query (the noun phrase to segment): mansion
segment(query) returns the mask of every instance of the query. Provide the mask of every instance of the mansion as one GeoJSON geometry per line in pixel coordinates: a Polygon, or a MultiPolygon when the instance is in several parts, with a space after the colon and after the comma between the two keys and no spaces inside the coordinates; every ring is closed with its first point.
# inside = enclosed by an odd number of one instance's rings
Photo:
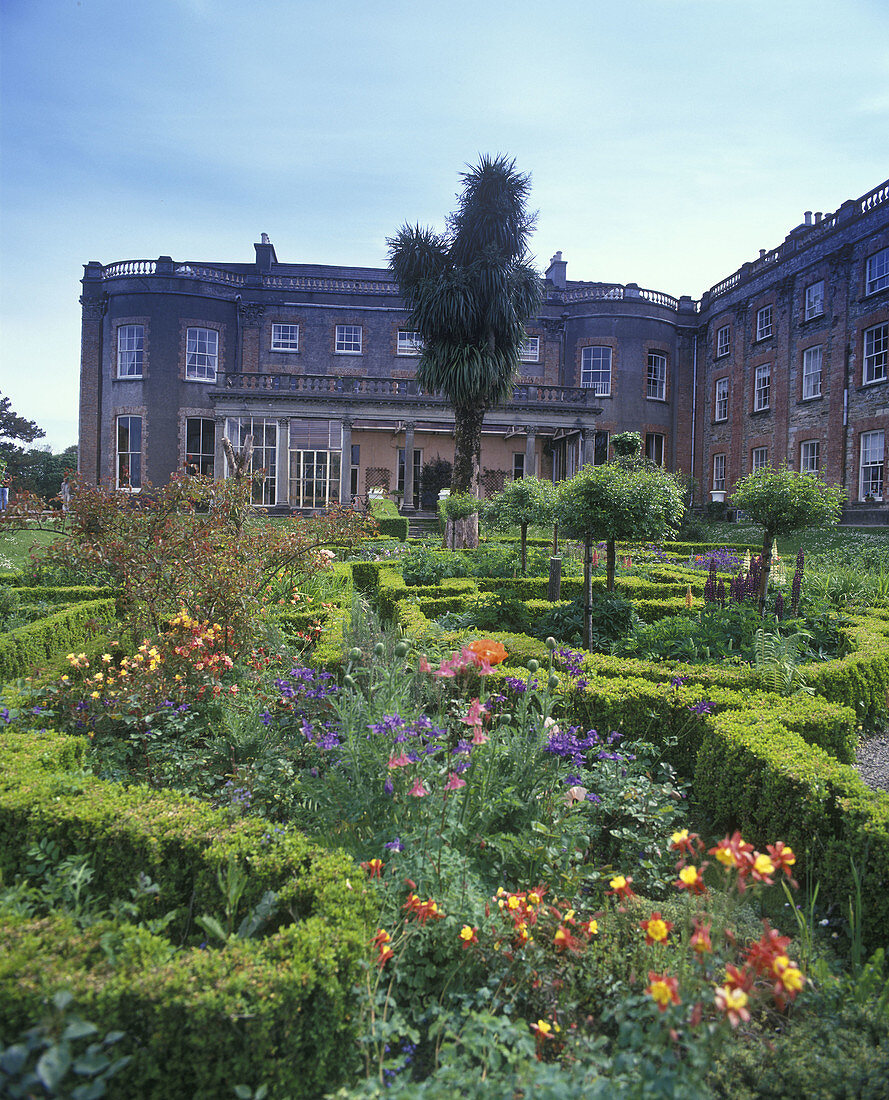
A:
{"type": "MultiPolygon", "coordinates": [[[[764,252],[694,300],[636,286],[568,279],[566,260],[557,252],[546,269],[540,313],[528,324],[512,398],[487,414],[482,437],[481,492],[496,493],[508,479],[531,475],[560,481],[588,463],[606,462],[613,433],[639,431],[649,458],[698,482],[698,502],[724,499],[739,479],[768,462],[814,472],[845,489],[848,514],[889,520],[889,497],[885,496],[889,434],[889,181],[829,214],[808,213],[775,249],[764,252]]],[[[429,459],[453,459],[453,414],[443,396],[423,393],[415,380],[421,344],[389,270],[279,262],[273,245],[264,233],[251,263],[180,262],[168,257],[84,265],[79,440],[80,476],[135,491],[185,468],[225,477],[224,436],[237,447],[252,435],[256,503],[278,511],[317,509],[383,489],[400,499],[404,512],[420,507],[420,470],[429,459]]]]}

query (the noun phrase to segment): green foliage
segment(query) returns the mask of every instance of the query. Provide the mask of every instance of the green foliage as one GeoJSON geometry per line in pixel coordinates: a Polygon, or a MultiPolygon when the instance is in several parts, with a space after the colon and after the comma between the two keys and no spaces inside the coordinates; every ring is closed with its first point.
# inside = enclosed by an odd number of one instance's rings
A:
{"type": "Polygon", "coordinates": [[[77,603],[0,636],[0,682],[11,680],[27,675],[34,666],[43,666],[56,655],[71,650],[81,650],[88,644],[90,638],[102,632],[104,628],[116,621],[114,599],[94,599],[77,603]]]}
{"type": "Polygon", "coordinates": [[[679,524],[683,510],[681,488],[670,475],[660,470],[627,469],[615,464],[585,467],[573,478],[559,485],[559,525],[569,537],[594,540],[652,540],[661,538],[679,524]]]}
{"type": "Polygon", "coordinates": [[[444,512],[447,518],[451,520],[465,519],[480,512],[481,504],[480,499],[471,493],[451,492],[443,501],[444,512]]]}
{"type": "Polygon", "coordinates": [[[838,523],[844,494],[840,487],[828,487],[817,475],[793,471],[785,465],[780,467],[765,466],[753,472],[738,483],[731,498],[732,505],[741,510],[773,537],[787,535],[802,528],[829,526],[838,523]]]}
{"type": "Polygon", "coordinates": [[[496,530],[508,530],[513,527],[526,527],[530,525],[545,525],[554,522],[556,499],[556,491],[551,482],[529,477],[507,483],[504,489],[486,500],[481,512],[482,521],[486,526],[496,530]]]}
{"type": "Polygon", "coordinates": [[[386,497],[382,497],[370,496],[368,502],[368,510],[371,516],[377,520],[387,517],[399,517],[399,512],[397,506],[394,501],[386,497]]]}

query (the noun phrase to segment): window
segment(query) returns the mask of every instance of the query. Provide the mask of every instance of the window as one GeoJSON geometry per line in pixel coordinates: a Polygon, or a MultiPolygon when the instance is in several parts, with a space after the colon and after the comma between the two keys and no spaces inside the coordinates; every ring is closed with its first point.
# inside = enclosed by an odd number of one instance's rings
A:
{"type": "Polygon", "coordinates": [[[525,456],[524,452],[513,452],[513,468],[512,475],[514,481],[522,480],[524,477],[524,472],[525,456]]]}
{"type": "Polygon", "coordinates": [[[820,470],[820,442],[816,440],[809,440],[801,443],[800,448],[800,471],[805,473],[818,474],[820,470]]]}
{"type": "Polygon", "coordinates": [[[881,501],[883,497],[883,473],[885,438],[884,430],[863,433],[860,438],[860,497],[863,501],[868,496],[881,501]]]}
{"type": "Polygon", "coordinates": [[[594,435],[593,446],[593,462],[595,466],[606,464],[608,460],[609,432],[602,430],[597,430],[594,435]]]}
{"type": "Polygon", "coordinates": [[[755,374],[754,401],[754,411],[761,411],[769,409],[770,405],[770,364],[756,367],[755,374]]]}
{"type": "Polygon", "coordinates": [[[273,323],[272,327],[271,350],[276,351],[299,352],[299,325],[295,324],[273,323]]]}
{"type": "Polygon", "coordinates": [[[866,259],[866,282],[865,293],[869,294],[885,288],[889,285],[889,248],[885,248],[866,259]]]}
{"type": "Polygon", "coordinates": [[[862,383],[866,384],[886,380],[889,375],[889,323],[884,323],[865,330],[864,335],[864,362],[862,383]]]}
{"type": "Polygon", "coordinates": [[[717,454],[713,456],[713,476],[712,487],[713,491],[724,492],[726,488],[726,456],[723,454],[717,454]]]}
{"type": "MultiPolygon", "coordinates": [[[[290,504],[294,507],[310,509],[322,508],[339,501],[341,452],[329,450],[290,450],[290,504]]],[[[357,492],[357,476],[353,481],[357,492]]]]}
{"type": "Polygon", "coordinates": [[[822,315],[824,311],[824,281],[821,280],[806,287],[805,292],[804,317],[806,321],[822,315]]]}
{"type": "Polygon", "coordinates": [[[755,472],[767,466],[768,464],[768,447],[758,447],[751,450],[751,472],[755,472]]]}
{"type": "Polygon", "coordinates": [[[519,352],[519,359],[523,362],[538,362],[539,358],[539,337],[535,336],[526,336],[523,340],[519,352]]]}
{"type": "MultiPolygon", "coordinates": [[[[397,355],[404,356],[419,356],[423,350],[423,344],[421,335],[418,331],[398,330],[397,337],[397,355]]],[[[360,338],[359,340],[359,351],[360,349],[360,338]]]]}
{"type": "Polygon", "coordinates": [[[118,378],[141,378],[143,373],[144,335],[144,325],[123,325],[118,328],[118,378]]]}
{"type": "Polygon", "coordinates": [[[715,421],[726,421],[728,417],[729,383],[729,378],[722,378],[715,381],[714,412],[714,417],[715,421]]]}
{"type": "Polygon", "coordinates": [[[190,474],[198,474],[212,478],[214,474],[215,450],[215,420],[207,418],[188,417],[186,421],[186,466],[190,474]]]}
{"type": "MultiPolygon", "coordinates": [[[[236,452],[245,446],[248,436],[252,436],[253,447],[250,465],[250,474],[263,472],[263,476],[252,478],[252,503],[259,505],[274,505],[277,500],[277,420],[270,418],[239,417],[226,419],[226,434],[236,452]]],[[[227,476],[231,476],[231,471],[227,469],[227,476]]]]}
{"type": "Polygon", "coordinates": [[[653,433],[646,433],[645,438],[645,457],[659,466],[664,466],[664,438],[663,434],[653,433]]]}
{"type": "Polygon", "coordinates": [[[353,502],[359,493],[360,457],[360,444],[351,444],[350,463],[350,495],[353,502]]]}
{"type": "Polygon", "coordinates": [[[805,350],[803,354],[802,375],[802,396],[804,400],[820,396],[822,392],[822,348],[820,345],[805,350]]]}
{"type": "Polygon", "coordinates": [[[730,326],[726,325],[718,329],[716,341],[716,356],[719,357],[729,354],[731,345],[730,330],[730,326]]]}
{"type": "Polygon", "coordinates": [[[583,347],[581,362],[581,387],[593,389],[595,394],[601,396],[610,396],[611,390],[612,348],[605,346],[583,347]]]}
{"type": "Polygon", "coordinates": [[[216,378],[218,358],[218,332],[212,329],[200,328],[188,328],[186,346],[186,378],[192,380],[215,382],[216,378]]]}
{"type": "Polygon", "coordinates": [[[134,491],[141,490],[142,418],[139,416],[127,416],[117,417],[117,465],[116,482],[117,488],[134,491]]]}
{"type": "Polygon", "coordinates": [[[762,340],[772,335],[772,305],[761,308],[757,313],[756,332],[756,340],[762,340]]]}
{"type": "Polygon", "coordinates": [[[362,354],[362,327],[350,325],[336,325],[336,336],[335,351],[339,354],[362,354]]]}
{"type": "Polygon", "coordinates": [[[665,401],[666,395],[667,360],[665,355],[657,352],[649,352],[647,362],[647,398],[665,401]]]}

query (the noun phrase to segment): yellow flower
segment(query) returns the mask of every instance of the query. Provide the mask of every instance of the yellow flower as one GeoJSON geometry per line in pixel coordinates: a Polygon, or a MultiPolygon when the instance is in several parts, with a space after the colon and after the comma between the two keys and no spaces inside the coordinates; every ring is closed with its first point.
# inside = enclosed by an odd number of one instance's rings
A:
{"type": "Polygon", "coordinates": [[[473,928],[467,925],[464,925],[461,930],[459,934],[461,939],[465,941],[471,941],[473,937],[473,928]]]}
{"type": "Polygon", "coordinates": [[[679,870],[679,877],[684,884],[691,885],[697,882],[698,878],[698,871],[696,867],[692,865],[688,865],[679,870]]]}
{"type": "Polygon", "coordinates": [[[527,900],[528,904],[533,905],[539,905],[542,899],[540,894],[535,891],[531,891],[527,896],[527,900]]]}
{"type": "Polygon", "coordinates": [[[667,926],[665,921],[661,919],[657,919],[648,921],[647,932],[648,936],[653,940],[659,943],[667,940],[668,931],[667,926]]]}
{"type": "Polygon", "coordinates": [[[678,845],[683,841],[688,839],[689,835],[688,829],[683,829],[672,834],[671,841],[674,845],[678,845]]]}
{"type": "Polygon", "coordinates": [[[595,919],[591,919],[584,927],[586,931],[589,935],[598,935],[598,924],[595,919]]]}
{"type": "Polygon", "coordinates": [[[96,691],[95,691],[91,693],[90,697],[94,699],[96,699],[100,698],[100,693],[96,691]]]}
{"type": "Polygon", "coordinates": [[[520,907],[520,899],[514,895],[510,895],[508,899],[507,904],[508,908],[514,910],[520,907]]]}
{"type": "Polygon", "coordinates": [[[107,664],[107,663],[111,662],[112,658],[110,654],[104,653],[101,658],[103,662],[107,664]]]}
{"type": "Polygon", "coordinates": [[[758,854],[754,863],[754,869],[758,874],[767,875],[774,873],[775,869],[773,862],[768,855],[762,854],[758,854]]]}
{"type": "Polygon", "coordinates": [[[618,875],[611,880],[609,884],[612,889],[617,891],[623,889],[626,885],[626,876],[618,875]]]}

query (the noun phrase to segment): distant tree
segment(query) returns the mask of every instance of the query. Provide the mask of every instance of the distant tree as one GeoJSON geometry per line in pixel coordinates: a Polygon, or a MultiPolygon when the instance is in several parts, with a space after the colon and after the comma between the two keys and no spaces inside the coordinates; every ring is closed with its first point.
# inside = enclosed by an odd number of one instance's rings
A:
{"type": "Polygon", "coordinates": [[[63,477],[67,474],[77,472],[77,445],[72,445],[60,453],[54,453],[48,448],[32,448],[10,457],[7,473],[13,492],[33,492],[45,501],[50,501],[59,494],[63,477]]]}
{"type": "Polygon", "coordinates": [[[451,487],[454,492],[478,494],[482,424],[487,411],[508,397],[516,375],[527,322],[538,309],[541,299],[540,277],[528,264],[528,242],[535,218],[526,208],[530,179],[516,170],[513,159],[483,156],[478,165],[462,175],[463,189],[444,235],[419,226],[404,225],[389,243],[391,269],[411,313],[407,323],[422,336],[423,348],[416,376],[427,393],[443,392],[453,406],[455,419],[455,455],[451,487]]]}
{"type": "Polygon", "coordinates": [[[37,439],[45,436],[45,431],[34,422],[18,415],[12,408],[9,397],[0,395],[0,462],[4,467],[13,456],[22,454],[24,450],[21,444],[32,443],[37,439]]]}
{"type": "Polygon", "coordinates": [[[797,473],[784,464],[778,468],[768,465],[753,472],[738,483],[731,497],[731,503],[764,528],[759,594],[760,611],[764,608],[769,579],[772,551],[775,537],[788,535],[800,529],[835,525],[840,519],[844,491],[839,487],[828,486],[816,475],[803,472],[797,473]]]}
{"type": "Polygon", "coordinates": [[[502,491],[489,498],[482,507],[481,516],[483,523],[496,530],[507,530],[517,526],[521,535],[521,566],[522,576],[527,574],[527,531],[529,525],[545,525],[554,523],[557,496],[555,488],[550,482],[528,477],[508,483],[502,491]]]}
{"type": "MultiPolygon", "coordinates": [[[[614,591],[616,542],[620,540],[652,540],[661,538],[679,525],[684,511],[682,490],[674,478],[663,470],[630,469],[615,462],[598,466],[585,466],[575,477],[559,485],[558,510],[560,525],[570,537],[582,539],[585,545],[585,557],[588,562],[592,541],[605,540],[607,548],[607,591],[614,591]]],[[[591,593],[590,570],[585,570],[585,618],[584,643],[588,648],[590,639],[591,593]]]]}

